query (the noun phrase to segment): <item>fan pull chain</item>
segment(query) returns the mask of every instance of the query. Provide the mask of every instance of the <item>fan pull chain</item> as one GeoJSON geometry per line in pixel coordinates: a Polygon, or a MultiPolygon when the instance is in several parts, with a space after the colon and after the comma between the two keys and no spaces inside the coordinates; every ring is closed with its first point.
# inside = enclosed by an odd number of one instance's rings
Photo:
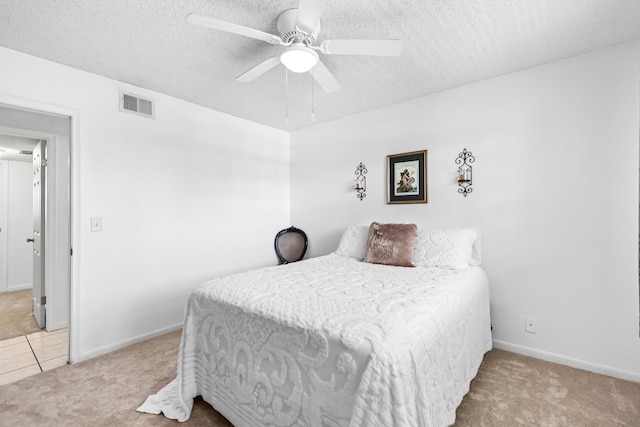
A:
{"type": "Polygon", "coordinates": [[[314,83],[313,70],[310,71],[311,77],[311,118],[312,122],[315,122],[315,101],[314,90],[315,86],[314,83]]]}
{"type": "Polygon", "coordinates": [[[285,125],[288,125],[288,69],[285,67],[285,125]]]}

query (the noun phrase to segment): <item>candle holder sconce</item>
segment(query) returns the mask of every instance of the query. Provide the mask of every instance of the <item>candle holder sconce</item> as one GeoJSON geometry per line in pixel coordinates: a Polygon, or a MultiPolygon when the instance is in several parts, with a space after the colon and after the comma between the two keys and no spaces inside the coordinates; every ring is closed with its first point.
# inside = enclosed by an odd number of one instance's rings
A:
{"type": "Polygon", "coordinates": [[[458,156],[455,161],[458,166],[458,186],[461,187],[457,190],[465,197],[474,190],[471,188],[472,182],[472,168],[471,163],[475,162],[475,158],[470,151],[469,153],[465,148],[458,156]]]}
{"type": "Polygon", "coordinates": [[[366,196],[366,175],[367,171],[366,167],[361,161],[355,171],[356,177],[354,181],[354,188],[357,192],[356,196],[361,202],[366,196]]]}

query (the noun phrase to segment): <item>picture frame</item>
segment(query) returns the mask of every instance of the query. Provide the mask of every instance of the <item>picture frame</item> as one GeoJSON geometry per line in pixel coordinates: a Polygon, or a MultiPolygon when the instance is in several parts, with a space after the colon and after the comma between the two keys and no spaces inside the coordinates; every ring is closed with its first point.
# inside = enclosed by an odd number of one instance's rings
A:
{"type": "Polygon", "coordinates": [[[411,152],[391,155],[387,155],[387,175],[388,197],[387,204],[428,203],[427,158],[427,150],[411,152]]]}

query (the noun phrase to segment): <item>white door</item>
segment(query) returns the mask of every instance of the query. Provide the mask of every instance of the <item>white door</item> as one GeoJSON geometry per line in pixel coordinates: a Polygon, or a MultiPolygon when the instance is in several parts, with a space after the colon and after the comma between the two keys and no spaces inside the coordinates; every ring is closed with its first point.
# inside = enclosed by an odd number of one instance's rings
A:
{"type": "Polygon", "coordinates": [[[46,152],[45,141],[40,141],[33,150],[33,239],[27,239],[33,241],[33,281],[32,300],[33,314],[38,324],[41,328],[45,328],[45,307],[46,303],[45,288],[44,260],[45,254],[45,216],[43,207],[46,203],[45,178],[46,152]]]}

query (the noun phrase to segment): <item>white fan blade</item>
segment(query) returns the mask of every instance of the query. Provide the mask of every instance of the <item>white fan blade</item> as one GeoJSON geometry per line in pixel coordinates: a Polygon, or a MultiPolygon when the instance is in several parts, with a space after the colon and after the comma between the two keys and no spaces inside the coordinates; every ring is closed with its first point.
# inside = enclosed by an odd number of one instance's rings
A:
{"type": "Polygon", "coordinates": [[[348,55],[364,55],[387,56],[397,56],[401,53],[403,45],[402,40],[328,40],[323,42],[320,47],[322,52],[327,54],[348,55]]]}
{"type": "Polygon", "coordinates": [[[320,21],[321,16],[326,6],[326,0],[300,0],[298,5],[295,26],[300,30],[308,34],[313,34],[320,21]]]}
{"type": "Polygon", "coordinates": [[[190,14],[187,19],[191,23],[215,29],[248,37],[264,41],[265,42],[273,44],[281,44],[282,42],[281,38],[271,34],[247,27],[209,17],[194,14],[190,14]]]}
{"type": "Polygon", "coordinates": [[[334,77],[322,62],[319,60],[315,67],[310,71],[317,83],[321,86],[324,91],[328,94],[332,93],[340,89],[340,85],[334,77]]]}
{"type": "Polygon", "coordinates": [[[236,81],[245,82],[249,82],[253,80],[268,71],[281,63],[279,56],[274,56],[259,64],[243,74],[236,78],[236,81]]]}

